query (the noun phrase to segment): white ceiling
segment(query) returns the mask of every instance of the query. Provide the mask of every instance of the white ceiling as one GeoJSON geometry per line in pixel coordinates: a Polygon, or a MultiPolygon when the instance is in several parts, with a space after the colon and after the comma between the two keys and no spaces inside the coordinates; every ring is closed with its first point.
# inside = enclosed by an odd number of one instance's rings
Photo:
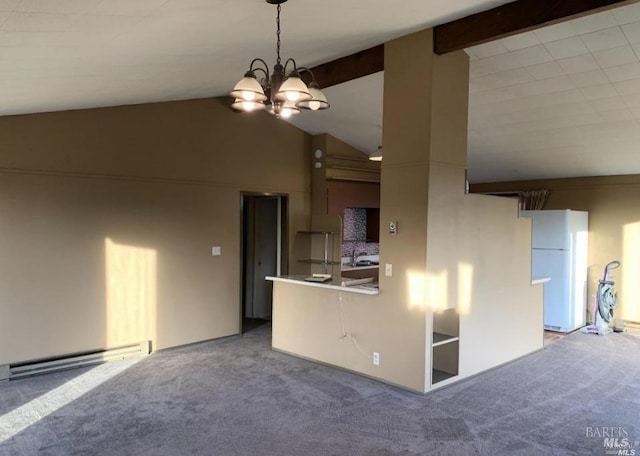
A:
{"type": "MultiPolygon", "coordinates": [[[[226,95],[246,70],[252,57],[260,57],[275,64],[275,7],[262,0],[0,0],[0,115],[40,112],[226,95]]],[[[290,0],[282,6],[282,57],[295,57],[299,65],[312,66],[380,44],[392,38],[474,12],[491,8],[507,1],[485,0],[403,0],[400,4],[383,0],[290,0]]]]}
{"type": "MultiPolygon", "coordinates": [[[[261,57],[273,64],[275,52],[275,7],[260,0],[0,0],[0,115],[75,109],[225,95],[242,75],[253,57],[261,57]]],[[[469,171],[472,182],[586,175],[640,173],[640,160],[634,158],[640,142],[640,4],[636,4],[468,49],[471,59],[469,130],[469,171]]],[[[299,65],[312,66],[379,44],[396,37],[508,2],[503,0],[404,0],[398,3],[381,0],[291,0],[282,6],[282,56],[296,58],[299,65]]],[[[313,133],[328,132],[369,153],[381,143],[382,95],[383,74],[378,74],[326,89],[333,108],[326,112],[301,114],[292,122],[313,133]]]]}
{"type": "Polygon", "coordinates": [[[630,5],[467,49],[471,59],[469,122],[469,175],[473,182],[598,175],[635,174],[640,172],[640,3],[630,5]]]}
{"type": "MultiPolygon", "coordinates": [[[[470,181],[477,182],[640,173],[640,2],[467,49],[471,59],[468,162],[470,181]]],[[[291,122],[316,134],[324,129],[364,151],[372,153],[381,142],[382,95],[383,73],[326,89],[333,108],[315,118],[298,116],[291,122]],[[358,102],[351,107],[352,98],[347,94],[357,94],[358,102]],[[356,123],[347,120],[358,119],[356,123]]]]}

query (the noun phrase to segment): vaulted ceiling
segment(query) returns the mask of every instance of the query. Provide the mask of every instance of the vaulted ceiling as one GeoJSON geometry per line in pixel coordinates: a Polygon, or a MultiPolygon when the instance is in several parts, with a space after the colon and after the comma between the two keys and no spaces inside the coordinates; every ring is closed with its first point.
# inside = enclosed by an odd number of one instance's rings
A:
{"type": "MultiPolygon", "coordinates": [[[[0,0],[0,115],[98,107],[225,95],[246,69],[251,58],[261,57],[273,65],[275,58],[275,7],[260,0],[0,0]]],[[[471,59],[469,123],[469,171],[472,182],[586,175],[640,173],[640,160],[635,159],[640,141],[640,3],[633,4],[466,49],[471,59]]],[[[289,0],[282,8],[282,56],[295,58],[300,65],[313,66],[374,46],[393,38],[508,3],[504,1],[466,0],[389,2],[381,0],[325,1],[289,0]]],[[[374,151],[381,142],[382,97],[383,73],[377,73],[325,89],[333,108],[327,112],[301,114],[292,123],[312,133],[328,132],[368,153],[374,151]]]]}
{"type": "MultiPolygon", "coordinates": [[[[620,7],[464,49],[470,56],[470,86],[468,159],[469,177],[472,182],[479,182],[640,173],[640,2],[620,7]]],[[[325,90],[334,104],[333,111],[321,112],[317,119],[299,116],[291,121],[297,125],[312,132],[329,131],[370,154],[381,144],[382,88],[384,77],[381,72],[355,81],[351,81],[325,90]]]]}
{"type": "MultiPolygon", "coordinates": [[[[271,64],[275,63],[275,24],[276,8],[262,0],[0,0],[0,115],[40,112],[226,95],[246,70],[252,58],[261,57],[271,64]]],[[[506,2],[493,0],[453,0],[439,1],[405,0],[399,3],[382,0],[291,0],[282,5],[282,57],[294,57],[300,65],[311,66],[353,53],[399,36],[478,11],[485,10],[506,2]]]]}

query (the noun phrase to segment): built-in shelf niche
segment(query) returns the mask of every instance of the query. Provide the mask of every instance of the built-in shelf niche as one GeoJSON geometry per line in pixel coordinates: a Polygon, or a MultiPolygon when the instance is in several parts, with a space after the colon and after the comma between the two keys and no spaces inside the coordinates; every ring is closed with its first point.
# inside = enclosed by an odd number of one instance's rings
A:
{"type": "Polygon", "coordinates": [[[310,265],[308,270],[300,274],[318,273],[329,274],[333,276],[340,277],[341,262],[340,260],[342,219],[334,215],[329,215],[313,214],[311,220],[311,229],[297,231],[294,248],[296,263],[306,264],[310,265]]]}
{"type": "Polygon", "coordinates": [[[431,350],[432,350],[432,377],[431,384],[433,385],[458,375],[459,369],[459,316],[456,308],[451,308],[433,313],[433,326],[431,350]]]}
{"type": "MultiPolygon", "coordinates": [[[[322,231],[318,230],[314,231],[298,231],[298,234],[305,235],[316,235],[322,239],[322,245],[319,252],[318,258],[304,258],[297,260],[304,263],[313,264],[324,266],[323,267],[322,273],[330,273],[333,265],[340,265],[342,262],[334,260],[334,238],[336,235],[340,236],[340,232],[322,231]]],[[[312,246],[312,255],[314,249],[318,250],[317,246],[312,246]]]]}

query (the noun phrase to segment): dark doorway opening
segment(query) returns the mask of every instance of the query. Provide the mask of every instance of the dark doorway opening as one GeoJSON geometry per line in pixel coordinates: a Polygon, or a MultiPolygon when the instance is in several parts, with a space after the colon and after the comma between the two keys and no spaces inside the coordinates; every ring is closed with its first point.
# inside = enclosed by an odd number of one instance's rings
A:
{"type": "Polygon", "coordinates": [[[288,197],[284,195],[242,193],[241,201],[242,215],[242,234],[241,267],[242,271],[241,302],[240,310],[243,333],[270,322],[272,309],[272,282],[265,280],[266,276],[286,275],[288,270],[287,257],[288,235],[287,231],[288,209],[288,197]]]}

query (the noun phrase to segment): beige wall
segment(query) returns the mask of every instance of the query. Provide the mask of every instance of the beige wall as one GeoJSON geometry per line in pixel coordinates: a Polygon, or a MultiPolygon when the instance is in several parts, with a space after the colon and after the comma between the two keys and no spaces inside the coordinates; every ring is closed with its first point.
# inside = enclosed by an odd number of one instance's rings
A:
{"type": "MultiPolygon", "coordinates": [[[[517,218],[517,207],[516,202],[502,198],[480,195],[465,195],[461,213],[449,220],[450,241],[442,243],[441,259],[449,262],[448,275],[448,291],[450,298],[457,306],[460,317],[460,377],[473,375],[543,348],[543,285],[531,285],[531,224],[529,219],[517,218]],[[459,231],[457,239],[452,236],[459,231]]],[[[464,173],[458,173],[458,185],[464,185],[464,173]]],[[[443,209],[442,216],[453,209],[443,209]]]]}
{"type": "MultiPolygon", "coordinates": [[[[430,146],[428,203],[427,258],[425,275],[427,319],[427,328],[438,332],[439,314],[445,309],[456,309],[459,321],[458,334],[452,329],[454,335],[459,334],[459,378],[469,376],[538,350],[543,347],[542,286],[531,286],[531,226],[529,220],[518,219],[516,202],[493,197],[485,197],[465,194],[465,173],[467,153],[466,134],[459,134],[467,131],[468,81],[469,61],[465,53],[452,53],[435,57],[433,74],[434,86],[432,105],[432,136],[430,146]]],[[[426,376],[428,381],[431,367],[447,364],[446,356],[438,356],[435,349],[429,355],[431,362],[426,376]]],[[[427,340],[431,341],[431,334],[427,334],[427,340]]]]}
{"type": "Polygon", "coordinates": [[[506,191],[514,191],[534,189],[550,189],[550,195],[543,209],[568,209],[589,211],[589,256],[588,293],[589,301],[588,310],[592,308],[594,295],[597,289],[598,280],[602,278],[604,266],[610,261],[620,260],[622,264],[621,268],[613,271],[615,286],[619,294],[619,306],[616,310],[616,317],[636,322],[640,321],[640,232],[640,175],[626,175],[563,179],[477,184],[471,186],[473,192],[506,191]]]}
{"type": "Polygon", "coordinates": [[[220,99],[208,99],[0,118],[0,340],[0,364],[57,355],[150,339],[155,349],[239,333],[240,265],[240,192],[247,191],[289,194],[290,231],[308,228],[310,212],[310,136],[263,113],[241,115],[232,113],[220,99]],[[211,257],[212,245],[222,246],[221,257],[211,257]]]}

